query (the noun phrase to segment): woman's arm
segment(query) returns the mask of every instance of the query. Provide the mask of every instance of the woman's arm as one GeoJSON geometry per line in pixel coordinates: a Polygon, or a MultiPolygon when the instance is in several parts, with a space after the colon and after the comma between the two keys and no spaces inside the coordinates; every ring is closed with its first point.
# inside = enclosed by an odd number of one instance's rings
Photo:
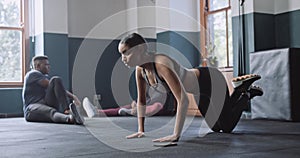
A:
{"type": "Polygon", "coordinates": [[[173,67],[160,63],[162,64],[156,64],[156,67],[159,75],[165,80],[176,99],[177,103],[177,111],[175,125],[174,130],[172,135],[157,139],[153,140],[154,141],[161,142],[178,141],[179,138],[181,134],[185,120],[188,104],[189,104],[187,95],[184,87],[176,73],[172,68],[173,67]]]}
{"type": "Polygon", "coordinates": [[[138,132],[144,132],[144,121],[145,117],[146,103],[146,84],[144,79],[142,75],[142,68],[138,67],[137,66],[136,77],[137,91],[138,95],[137,100],[137,109],[138,125],[139,125],[138,132]]]}
{"type": "Polygon", "coordinates": [[[146,106],[146,83],[143,77],[141,71],[142,73],[142,69],[141,67],[137,67],[136,70],[136,80],[138,97],[137,100],[137,108],[138,126],[138,132],[128,136],[126,138],[130,139],[131,138],[139,138],[144,136],[144,125],[146,106]]]}

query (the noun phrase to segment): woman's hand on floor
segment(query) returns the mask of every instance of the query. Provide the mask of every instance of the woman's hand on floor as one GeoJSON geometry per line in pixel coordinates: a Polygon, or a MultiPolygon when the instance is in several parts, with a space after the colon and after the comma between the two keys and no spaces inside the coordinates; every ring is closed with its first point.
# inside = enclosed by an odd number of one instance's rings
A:
{"type": "Polygon", "coordinates": [[[177,142],[179,140],[179,136],[174,135],[171,135],[164,137],[153,140],[153,142],[177,142]]]}
{"type": "Polygon", "coordinates": [[[128,139],[137,138],[141,138],[145,136],[144,132],[138,132],[133,134],[132,134],[128,136],[125,137],[128,139]]]}

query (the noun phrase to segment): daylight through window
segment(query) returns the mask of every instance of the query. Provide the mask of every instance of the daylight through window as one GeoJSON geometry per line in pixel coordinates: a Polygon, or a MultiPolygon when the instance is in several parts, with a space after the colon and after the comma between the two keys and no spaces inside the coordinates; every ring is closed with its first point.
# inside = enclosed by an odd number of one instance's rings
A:
{"type": "Polygon", "coordinates": [[[0,0],[0,86],[7,85],[21,85],[22,83],[24,72],[24,54],[25,56],[24,47],[25,40],[24,35],[24,26],[25,28],[24,21],[24,0],[0,0]]]}
{"type": "Polygon", "coordinates": [[[230,0],[204,0],[205,4],[203,17],[205,21],[204,26],[206,29],[206,36],[205,40],[206,40],[205,44],[207,53],[206,56],[210,65],[214,64],[213,66],[228,68],[233,66],[233,58],[232,39],[231,8],[230,4],[230,0]]]}

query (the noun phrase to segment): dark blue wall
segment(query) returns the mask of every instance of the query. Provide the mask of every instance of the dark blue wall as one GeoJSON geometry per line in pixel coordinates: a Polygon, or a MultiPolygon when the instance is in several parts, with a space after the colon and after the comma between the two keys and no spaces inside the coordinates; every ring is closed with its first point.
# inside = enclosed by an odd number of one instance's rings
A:
{"type": "Polygon", "coordinates": [[[0,106],[0,118],[5,116],[4,114],[19,115],[23,113],[23,107],[21,95],[22,93],[22,88],[1,88],[0,91],[0,101],[1,99],[0,106]],[[2,115],[3,113],[3,116],[2,115]]]}
{"type": "MultiPolygon", "coordinates": [[[[92,47],[106,47],[102,53],[101,57],[98,62],[96,72],[95,79],[95,83],[96,93],[102,95],[101,104],[102,108],[109,108],[118,106],[114,99],[112,90],[111,85],[111,81],[112,71],[117,61],[120,57],[118,50],[118,46],[119,40],[92,39],[74,38],[69,38],[69,57],[70,65],[69,72],[72,77],[72,68],[78,51],[83,41],[88,45],[92,47]]],[[[193,46],[192,42],[199,43],[199,33],[194,33],[182,32],[178,33],[169,31],[171,32],[158,33],[157,39],[145,39],[149,42],[159,42],[168,45],[177,49],[187,57],[192,65],[198,66],[200,62],[198,49],[193,46]]],[[[132,99],[136,99],[136,90],[134,73],[133,73],[128,87],[130,91],[132,99]]],[[[155,45],[150,45],[150,50],[154,51],[156,50],[155,45]]]]}
{"type": "MultiPolygon", "coordinates": [[[[104,105],[102,108],[116,107],[117,105],[112,93],[111,85],[106,83],[111,83],[112,70],[116,62],[121,57],[117,50],[118,46],[119,40],[90,39],[76,38],[69,38],[67,34],[44,33],[44,53],[50,58],[51,69],[50,76],[57,75],[62,77],[64,84],[67,89],[72,89],[71,82],[73,65],[78,51],[83,41],[87,42],[89,46],[97,48],[102,47],[106,47],[98,63],[96,71],[95,80],[96,93],[103,95],[102,97],[101,104],[104,105]]],[[[198,66],[200,62],[200,56],[198,50],[194,45],[199,44],[199,32],[177,32],[169,31],[157,34],[157,39],[145,39],[149,42],[159,42],[170,46],[176,49],[183,54],[193,66],[198,66]]],[[[21,93],[22,89],[9,89],[5,90],[1,89],[0,92],[0,98],[3,102],[0,108],[0,113],[11,113],[15,112],[18,113],[22,112],[22,104],[21,93]]],[[[136,99],[136,90],[134,72],[128,86],[133,100],[136,99]]],[[[30,54],[31,59],[34,55],[36,50],[36,43],[31,43],[30,54]]],[[[150,50],[155,52],[156,46],[154,45],[150,45],[150,50]]]]}
{"type": "Polygon", "coordinates": [[[232,30],[233,42],[233,59],[234,75],[237,76],[237,69],[235,69],[238,65],[238,57],[237,53],[239,52],[239,47],[241,47],[242,43],[238,42],[241,40],[239,36],[244,36],[245,42],[245,46],[246,54],[245,59],[246,57],[246,71],[249,72],[249,52],[253,52],[255,48],[254,47],[254,27],[253,23],[254,15],[252,14],[245,14],[247,15],[243,15],[241,18],[237,17],[233,17],[232,20],[232,30]],[[241,31],[243,26],[242,24],[244,20],[245,25],[244,26],[245,30],[244,35],[241,31]]]}
{"type": "MultiPolygon", "coordinates": [[[[111,84],[111,78],[113,69],[116,63],[120,56],[118,49],[119,40],[96,39],[71,38],[69,38],[69,48],[70,54],[69,52],[70,69],[69,67],[70,76],[72,76],[73,63],[74,63],[77,54],[81,44],[84,42],[87,45],[97,48],[105,48],[101,55],[101,57],[98,62],[95,75],[95,82],[96,94],[101,94],[101,107],[105,109],[107,108],[118,107],[117,103],[114,99],[111,84]]],[[[136,98],[136,92],[135,81],[134,72],[128,87],[132,96],[132,100],[136,98]]],[[[155,39],[145,39],[149,42],[155,42],[155,39]]],[[[154,48],[150,48],[151,50],[156,49],[154,48]]],[[[90,51],[95,51],[94,49],[90,51]]]]}
{"type": "MultiPolygon", "coordinates": [[[[245,41],[246,63],[247,67],[245,68],[248,74],[250,69],[249,60],[249,53],[257,51],[273,49],[282,48],[300,48],[300,29],[299,31],[300,25],[300,10],[293,11],[274,15],[273,14],[257,13],[252,13],[243,15],[241,19],[244,18],[245,28],[245,41]]],[[[237,76],[238,49],[239,40],[238,36],[239,24],[239,17],[237,16],[232,18],[233,28],[233,38],[234,68],[234,75],[237,76]]]]}
{"type": "Polygon", "coordinates": [[[253,36],[254,42],[254,49],[248,52],[255,51],[266,50],[275,48],[276,46],[276,42],[275,21],[275,17],[274,15],[258,13],[253,14],[254,18],[253,17],[254,23],[254,38],[253,36]]]}
{"type": "Polygon", "coordinates": [[[289,47],[300,48],[300,10],[296,10],[296,11],[289,12],[276,15],[275,18],[275,24],[276,42],[276,47],[279,48],[285,48],[289,47]]]}
{"type": "MultiPolygon", "coordinates": [[[[181,32],[169,31],[165,31],[167,32],[162,32],[157,34],[157,42],[160,43],[164,44],[176,49],[186,57],[189,61],[192,67],[195,67],[199,65],[201,60],[200,51],[199,53],[200,37],[200,33],[198,32],[181,32]]],[[[169,52],[167,53],[171,53],[173,52],[169,52]]]]}
{"type": "Polygon", "coordinates": [[[70,80],[69,73],[69,58],[68,35],[66,34],[45,33],[44,33],[44,50],[45,50],[44,54],[48,56],[49,58],[51,68],[50,71],[49,75],[51,76],[55,76],[56,75],[61,77],[63,81],[63,83],[66,89],[69,89],[69,84],[70,80]]]}
{"type": "Polygon", "coordinates": [[[103,98],[101,101],[102,108],[116,107],[118,106],[115,100],[114,99],[111,84],[112,71],[117,61],[120,57],[120,55],[118,52],[118,45],[119,41],[115,40],[113,40],[106,48],[103,53],[97,65],[95,80],[96,92],[98,94],[102,94],[103,98]]]}

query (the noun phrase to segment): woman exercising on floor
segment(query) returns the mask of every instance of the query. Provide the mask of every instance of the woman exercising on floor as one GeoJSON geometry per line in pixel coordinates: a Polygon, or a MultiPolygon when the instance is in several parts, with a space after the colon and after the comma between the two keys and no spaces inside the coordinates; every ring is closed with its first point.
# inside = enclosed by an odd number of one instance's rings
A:
{"type": "Polygon", "coordinates": [[[193,94],[198,103],[198,107],[210,128],[214,131],[219,132],[230,132],[234,129],[240,118],[242,112],[250,99],[263,93],[261,88],[250,86],[255,81],[261,78],[259,75],[249,75],[238,78],[234,80],[235,89],[231,97],[229,94],[228,87],[225,79],[221,72],[214,68],[200,67],[188,69],[180,65],[174,60],[166,55],[149,53],[148,50],[146,41],[141,35],[134,33],[127,36],[120,41],[118,48],[120,54],[121,54],[123,63],[129,67],[136,67],[136,80],[138,96],[137,100],[138,132],[126,137],[129,138],[139,138],[144,136],[145,104],[146,106],[146,88],[147,84],[154,87],[158,85],[162,85],[173,93],[177,102],[177,111],[175,125],[173,134],[165,137],[153,140],[159,142],[165,142],[178,141],[181,135],[189,102],[188,100],[187,93],[193,94]],[[199,86],[195,86],[197,82],[199,86]]]}

